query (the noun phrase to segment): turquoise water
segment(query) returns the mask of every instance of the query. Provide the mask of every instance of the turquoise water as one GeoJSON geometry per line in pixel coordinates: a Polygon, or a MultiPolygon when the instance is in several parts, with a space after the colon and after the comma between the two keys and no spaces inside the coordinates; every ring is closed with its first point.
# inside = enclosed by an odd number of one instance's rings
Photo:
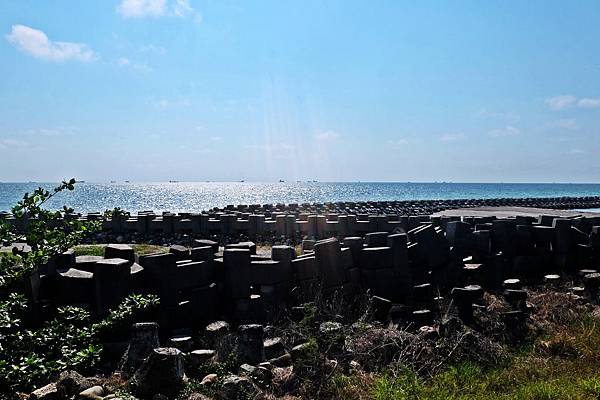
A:
{"type": "MultiPolygon", "coordinates": [[[[600,196],[600,184],[476,183],[383,183],[349,182],[332,183],[318,182],[292,182],[270,183],[238,182],[215,182],[133,183],[78,183],[74,192],[62,194],[49,203],[49,208],[61,208],[65,203],[80,212],[101,211],[118,207],[134,212],[142,210],[167,211],[186,211],[195,212],[232,204],[298,203],[313,202],[443,199],[527,197],[600,196]]],[[[30,191],[41,185],[49,189],[57,185],[53,184],[25,183],[0,183],[0,210],[9,210],[22,196],[25,192],[30,191]]]]}

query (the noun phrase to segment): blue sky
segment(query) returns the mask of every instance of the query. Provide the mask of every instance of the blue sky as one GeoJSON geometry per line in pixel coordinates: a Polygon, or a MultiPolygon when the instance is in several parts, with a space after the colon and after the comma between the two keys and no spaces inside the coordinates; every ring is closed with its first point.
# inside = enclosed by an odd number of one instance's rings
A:
{"type": "Polygon", "coordinates": [[[411,181],[600,182],[600,5],[597,1],[455,2],[349,1],[104,0],[95,2],[6,0],[0,3],[0,181],[54,180],[72,176],[90,181],[127,180],[312,180],[411,181]]]}

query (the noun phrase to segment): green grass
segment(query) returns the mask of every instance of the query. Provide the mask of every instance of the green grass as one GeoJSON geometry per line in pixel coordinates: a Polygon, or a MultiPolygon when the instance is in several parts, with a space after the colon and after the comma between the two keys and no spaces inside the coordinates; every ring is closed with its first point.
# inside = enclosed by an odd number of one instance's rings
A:
{"type": "Polygon", "coordinates": [[[421,378],[410,370],[401,366],[390,367],[375,373],[340,374],[333,379],[329,388],[333,398],[346,399],[359,398],[381,400],[490,400],[494,399],[517,400],[577,400],[600,399],[600,320],[586,315],[576,320],[570,325],[559,328],[535,341],[535,345],[517,349],[509,363],[505,366],[486,368],[468,362],[450,367],[430,378],[421,378]]]}
{"type": "Polygon", "coordinates": [[[169,248],[164,246],[145,244],[132,244],[131,246],[134,248],[135,252],[139,255],[143,255],[155,253],[167,253],[169,250],[169,248]]]}
{"type": "Polygon", "coordinates": [[[93,256],[103,256],[104,254],[104,249],[106,245],[79,245],[74,248],[75,255],[78,256],[84,255],[93,256]]]}
{"type": "MultiPolygon", "coordinates": [[[[98,245],[80,245],[75,247],[74,249],[76,256],[84,255],[103,256],[106,245],[102,244],[98,245]]],[[[142,255],[160,252],[164,253],[169,251],[168,247],[160,246],[156,245],[142,244],[132,244],[130,245],[135,251],[137,255],[142,255]]]]}
{"type": "Polygon", "coordinates": [[[490,400],[495,399],[518,400],[579,400],[600,398],[600,371],[585,371],[580,374],[573,374],[573,370],[565,365],[552,365],[554,372],[544,368],[540,371],[529,370],[538,366],[532,365],[528,368],[519,368],[520,376],[514,376],[510,366],[504,369],[486,371],[470,363],[466,363],[455,367],[452,367],[429,380],[416,377],[412,372],[405,370],[399,372],[378,374],[363,397],[378,400],[490,400]]]}

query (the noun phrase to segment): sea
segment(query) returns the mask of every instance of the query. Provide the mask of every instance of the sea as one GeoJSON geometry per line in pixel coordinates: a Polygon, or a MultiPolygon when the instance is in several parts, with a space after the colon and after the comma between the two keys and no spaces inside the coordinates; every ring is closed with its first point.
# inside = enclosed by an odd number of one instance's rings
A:
{"type": "MultiPolygon", "coordinates": [[[[46,206],[50,209],[60,209],[65,204],[82,213],[103,211],[117,207],[132,212],[146,210],[180,212],[198,212],[228,205],[247,204],[303,203],[315,203],[345,201],[390,201],[394,200],[496,198],[521,198],[579,196],[600,196],[600,184],[536,183],[459,183],[437,182],[424,183],[408,182],[114,182],[104,183],[78,182],[74,191],[61,193],[50,200],[46,206]]],[[[51,190],[57,183],[28,183],[0,183],[0,211],[9,211],[26,193],[41,187],[51,190]]]]}

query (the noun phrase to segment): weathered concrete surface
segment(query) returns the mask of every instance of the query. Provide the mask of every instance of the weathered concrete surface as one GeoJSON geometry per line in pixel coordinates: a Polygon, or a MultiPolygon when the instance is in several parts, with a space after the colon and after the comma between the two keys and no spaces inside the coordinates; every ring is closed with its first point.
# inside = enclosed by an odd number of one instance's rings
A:
{"type": "Polygon", "coordinates": [[[547,215],[561,217],[574,217],[579,216],[600,217],[600,212],[594,212],[570,210],[549,209],[525,207],[478,207],[474,208],[463,208],[446,210],[432,214],[434,216],[466,216],[481,217],[494,216],[497,218],[503,218],[519,216],[526,216],[537,217],[541,215],[547,215]]]}

